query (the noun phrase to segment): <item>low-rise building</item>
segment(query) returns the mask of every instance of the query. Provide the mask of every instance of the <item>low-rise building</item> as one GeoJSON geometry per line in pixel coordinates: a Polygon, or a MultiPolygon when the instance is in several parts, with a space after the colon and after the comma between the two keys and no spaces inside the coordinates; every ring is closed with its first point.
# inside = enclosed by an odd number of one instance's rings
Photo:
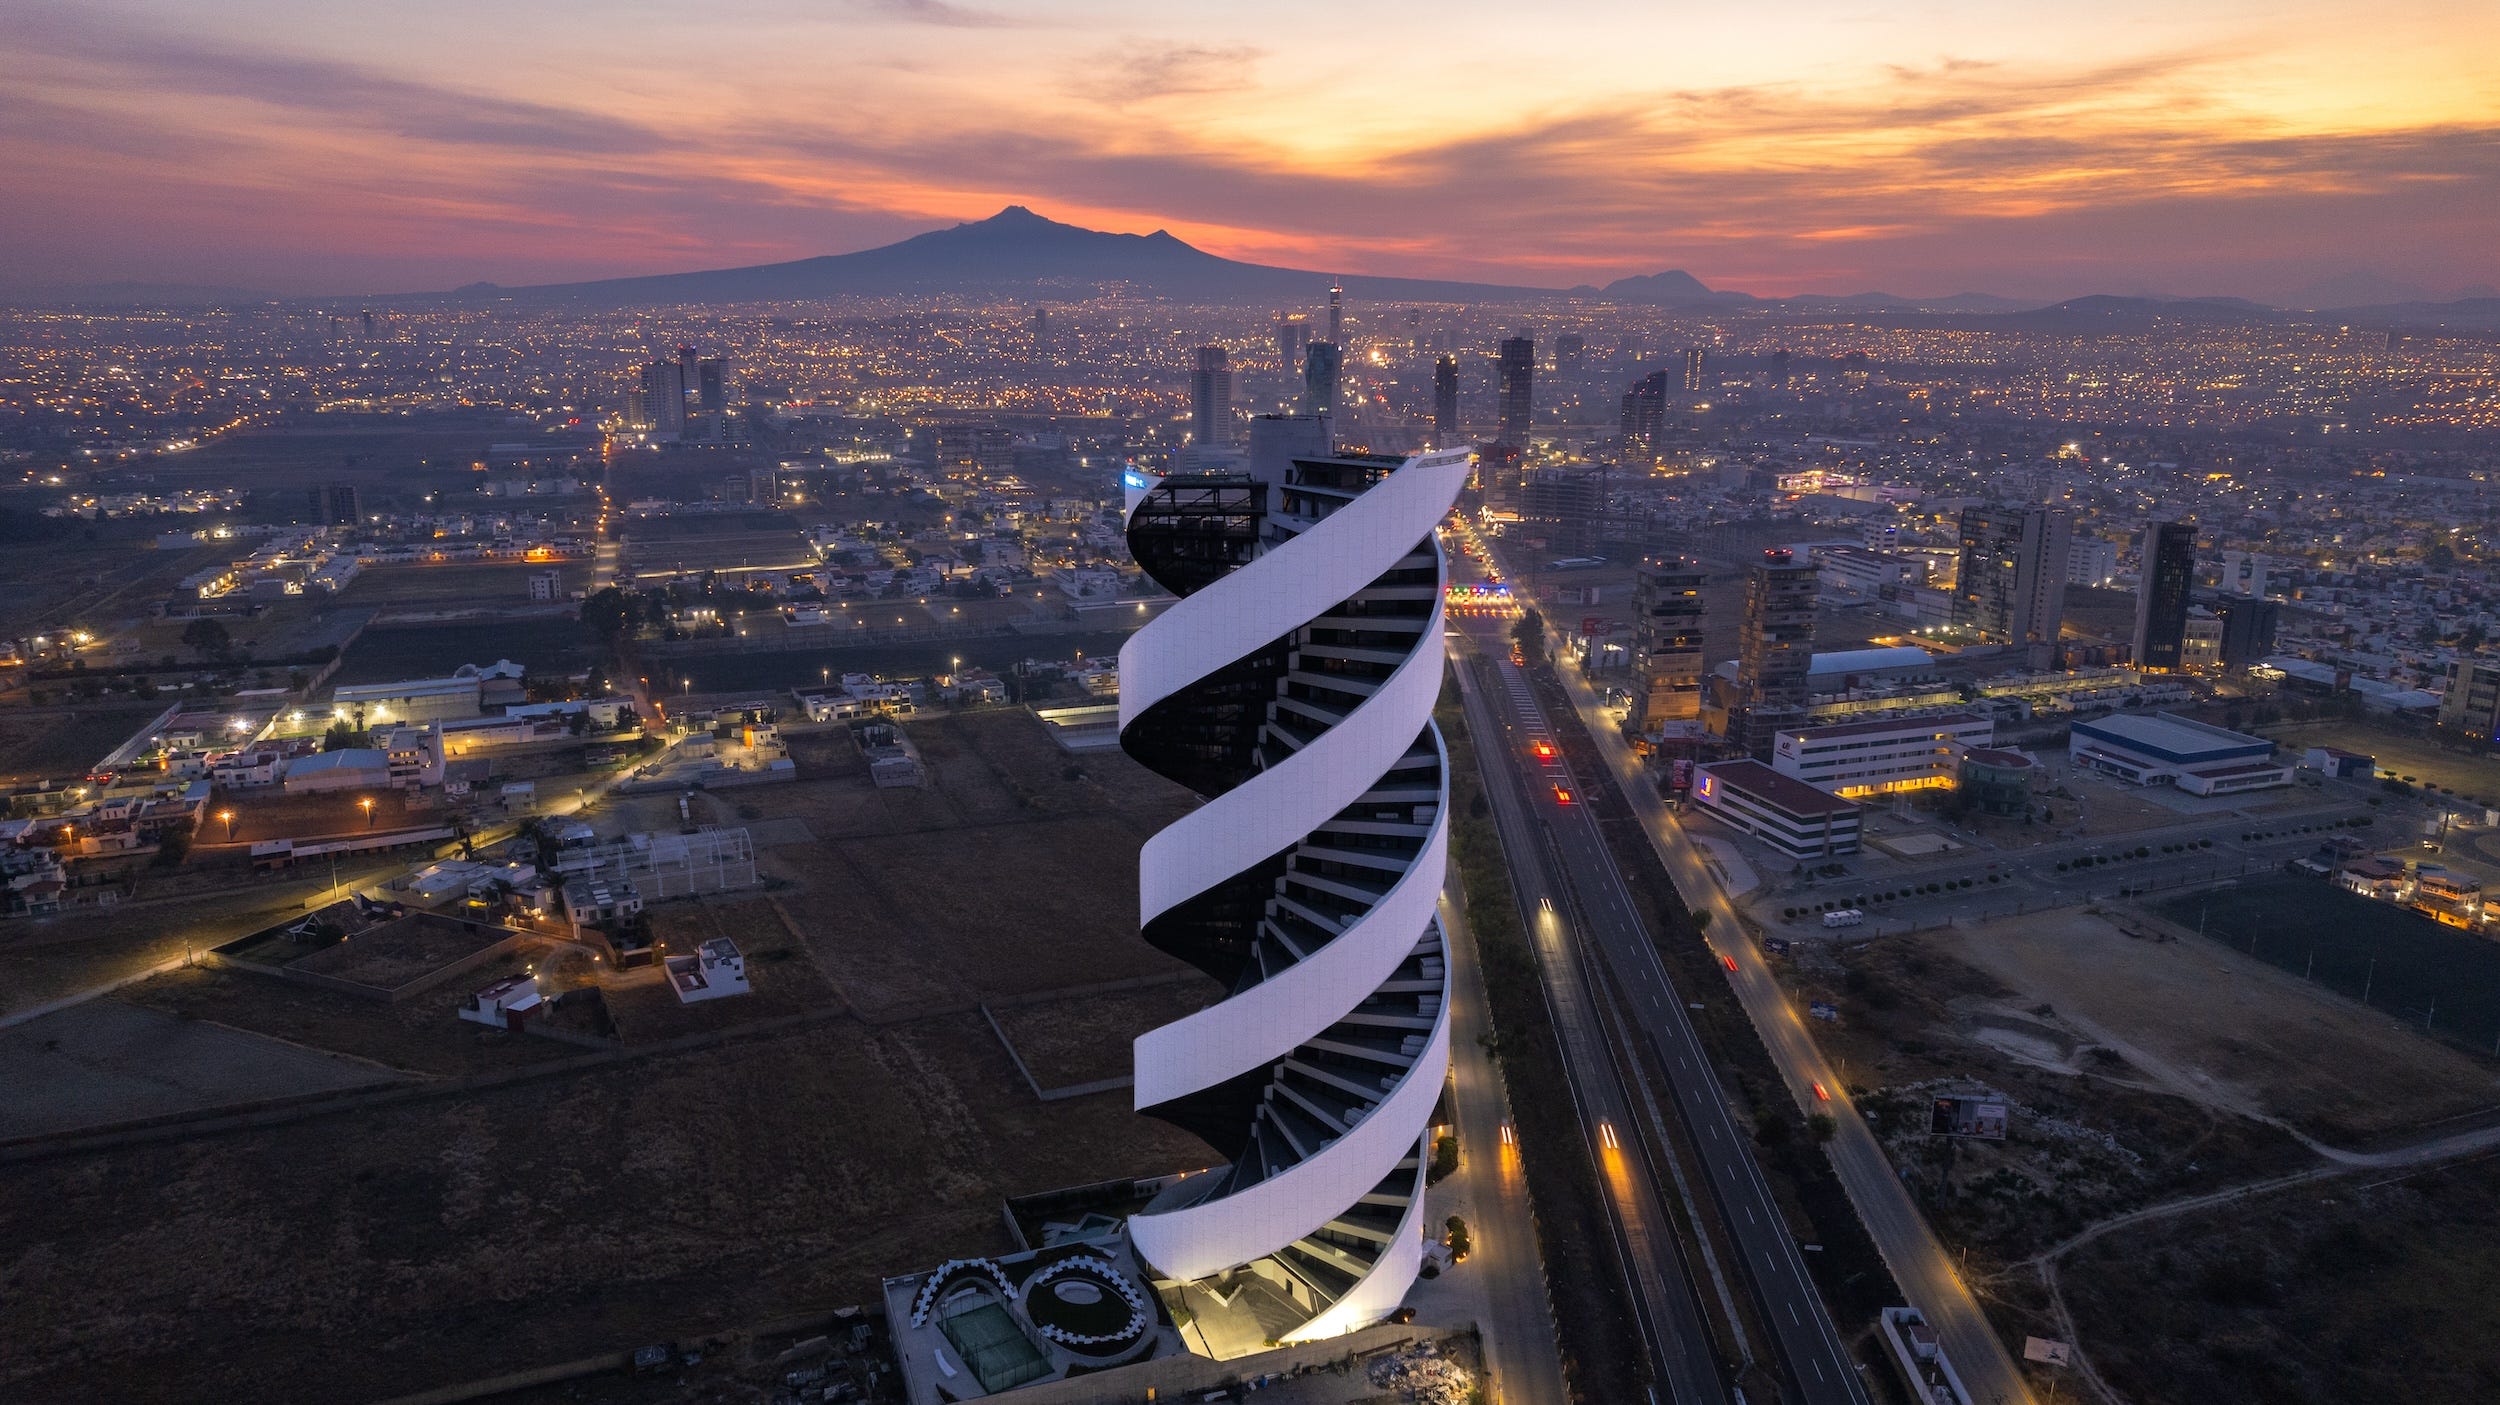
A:
{"type": "Polygon", "coordinates": [[[528,973],[505,978],[468,996],[456,1011],[459,1018],[517,1032],[523,1028],[528,1018],[541,1009],[544,1003],[535,977],[528,973]]]}
{"type": "Polygon", "coordinates": [[[668,957],[665,963],[666,976],[682,1004],[749,993],[751,988],[744,970],[742,954],[730,938],[721,937],[702,942],[696,953],[668,957]]]}
{"type": "Polygon", "coordinates": [[[392,774],[390,753],[380,749],[356,747],[315,753],[290,760],[283,771],[282,788],[288,794],[348,790],[377,790],[389,788],[392,774]]]}
{"type": "Polygon", "coordinates": [[[1756,838],[1784,856],[1803,862],[1855,853],[1860,846],[1860,806],[1757,761],[1742,759],[1700,765],[1692,792],[1695,803],[1717,819],[1756,838]]]}
{"type": "Polygon", "coordinates": [[[2292,768],[2273,759],[2274,746],[2270,741],[2165,712],[2149,714],[2124,714],[2073,723],[2070,732],[2070,756],[2074,763],[2141,785],[2169,784],[2199,796],[2229,794],[2291,784],[2292,768]]]}
{"type": "Polygon", "coordinates": [[[1973,712],[1959,712],[1917,717],[1873,720],[1782,730],[1774,737],[1772,769],[1844,798],[1926,789],[1949,789],[1957,782],[1959,755],[1968,748],[1989,746],[1994,736],[1993,720],[1973,712]]]}

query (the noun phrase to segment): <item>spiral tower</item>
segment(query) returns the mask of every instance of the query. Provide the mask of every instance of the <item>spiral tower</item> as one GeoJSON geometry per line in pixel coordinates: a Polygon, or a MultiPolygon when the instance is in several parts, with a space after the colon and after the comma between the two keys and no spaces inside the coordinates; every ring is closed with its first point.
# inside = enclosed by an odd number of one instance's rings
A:
{"type": "Polygon", "coordinates": [[[1441,685],[1444,565],[1436,532],[1470,470],[1463,448],[1398,458],[1348,454],[1296,458],[1257,474],[1130,475],[1127,536],[1136,561],[1181,599],[1121,651],[1121,742],[1131,757],[1204,796],[1207,803],[1149,839],[1139,865],[1144,938],[1223,982],[1225,998],[1135,1041],[1135,1105],[1231,1155],[1228,1167],[1181,1181],[1129,1220],[1132,1243],[1162,1278],[1185,1283],[1254,1274],[1308,1316],[1278,1340],[1303,1340],[1351,1331],[1395,1310],[1421,1266],[1426,1130],[1448,1067],[1448,970],[1435,910],[1446,867],[1448,774],[1432,712],[1441,685]]]}

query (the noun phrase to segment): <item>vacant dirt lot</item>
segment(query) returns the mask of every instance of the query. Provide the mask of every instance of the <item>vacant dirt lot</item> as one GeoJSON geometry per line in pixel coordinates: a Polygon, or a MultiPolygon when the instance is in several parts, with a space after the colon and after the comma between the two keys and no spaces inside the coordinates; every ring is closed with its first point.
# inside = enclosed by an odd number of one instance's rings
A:
{"type": "Polygon", "coordinates": [[[2049,1004],[2059,1020],[2094,1043],[2116,1050],[2159,1086],[2216,1107],[2285,1121],[2304,1133],[2332,1142],[2388,1133],[2500,1103],[2500,1078],[2492,1066],[2419,1036],[2390,1019],[2211,942],[2130,938],[2110,919],[2072,910],[2004,920],[1935,936],[1939,946],[2008,986],[2017,1005],[2049,1004]]]}
{"type": "Polygon", "coordinates": [[[1062,1185],[1206,1165],[1209,1150],[1105,1097],[1036,1104],[976,1013],[872,1032],[850,1021],[537,1083],[245,1133],[0,1170],[0,1293],[10,1325],[0,1336],[0,1393],[19,1400],[352,1402],[809,1309],[870,1301],[881,1276],[953,1254],[1002,1249],[998,1198],[1062,1185]]]}
{"type": "Polygon", "coordinates": [[[1046,1089],[1112,1078],[1132,1072],[1132,1040],[1149,1030],[1199,1010],[1221,995],[1220,987],[1210,980],[1187,977],[1168,983],[994,1010],[993,1014],[1036,1080],[1046,1089]]]}
{"type": "Polygon", "coordinates": [[[1136,931],[1135,854],[1149,834],[1187,809],[1189,796],[1117,754],[1066,755],[1028,713],[1004,710],[915,722],[909,729],[930,775],[924,788],[880,790],[868,781],[855,748],[840,734],[803,734],[791,740],[801,782],[733,793],[738,821],[752,825],[797,818],[810,838],[764,850],[761,869],[798,890],[775,893],[836,995],[872,1019],[1072,986],[1169,973],[1184,969],[1141,942],[1136,931]]]}
{"type": "Polygon", "coordinates": [[[11,1091],[0,1102],[0,1139],[39,1135],[262,1099],[336,1090],[392,1080],[396,1076],[381,1068],[232,1029],[108,999],[90,1002],[0,1032],[0,1084],[11,1091]]]}

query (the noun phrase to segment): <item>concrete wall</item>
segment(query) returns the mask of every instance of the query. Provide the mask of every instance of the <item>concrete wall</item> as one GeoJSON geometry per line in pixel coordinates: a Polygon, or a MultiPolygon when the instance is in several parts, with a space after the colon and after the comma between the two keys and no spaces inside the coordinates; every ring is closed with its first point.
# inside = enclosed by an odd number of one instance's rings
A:
{"type": "Polygon", "coordinates": [[[1024,1387],[995,1398],[1012,1405],[1124,1405],[1145,1401],[1151,1387],[1158,1403],[1180,1401],[1186,1392],[1202,1391],[1269,1375],[1305,1374],[1423,1340],[1436,1340],[1448,1334],[1406,1326],[1383,1325],[1320,1341],[1282,1348],[1227,1362],[1185,1353],[1098,1373],[1024,1387]]]}

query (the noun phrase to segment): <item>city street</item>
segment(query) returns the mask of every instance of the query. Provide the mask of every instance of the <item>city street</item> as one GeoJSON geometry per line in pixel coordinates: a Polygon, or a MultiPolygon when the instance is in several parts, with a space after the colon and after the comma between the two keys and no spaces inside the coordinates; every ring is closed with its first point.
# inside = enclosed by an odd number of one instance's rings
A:
{"type": "Polygon", "coordinates": [[[1452,968],[1452,1101],[1461,1155],[1460,1168],[1432,1189],[1427,1200],[1435,1222],[1456,1213],[1469,1224],[1473,1246],[1467,1261],[1416,1287],[1409,1298],[1425,1321],[1474,1320],[1479,1330],[1493,1405],[1563,1405],[1567,1399],[1540,1252],[1518,1150],[1506,1134],[1511,1122],[1506,1090],[1484,1040],[1491,1027],[1473,938],[1459,904],[1446,895],[1439,908],[1452,968]]]}

